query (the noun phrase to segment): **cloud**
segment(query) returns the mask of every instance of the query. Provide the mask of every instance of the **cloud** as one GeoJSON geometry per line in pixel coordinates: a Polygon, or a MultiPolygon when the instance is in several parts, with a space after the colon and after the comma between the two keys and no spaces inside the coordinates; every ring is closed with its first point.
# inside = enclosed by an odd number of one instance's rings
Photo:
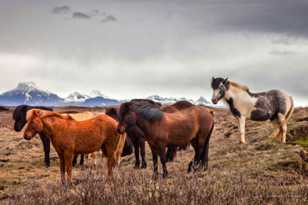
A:
{"type": "Polygon", "coordinates": [[[65,14],[70,12],[70,7],[66,5],[62,6],[57,6],[53,8],[52,13],[57,14],[65,14]]]}
{"type": "Polygon", "coordinates": [[[273,50],[269,53],[272,55],[277,56],[281,56],[296,55],[297,53],[297,52],[286,50],[273,50]]]}
{"type": "Polygon", "coordinates": [[[112,15],[108,15],[100,21],[103,23],[110,22],[118,21],[117,20],[117,18],[112,15]]]}
{"type": "MultiPolygon", "coordinates": [[[[291,1],[273,0],[252,0],[244,2],[240,1],[234,2],[234,4],[228,4],[223,6],[218,9],[221,10],[225,10],[222,15],[224,16],[220,19],[220,23],[224,26],[230,29],[244,31],[263,33],[265,32],[270,33],[277,33],[286,34],[292,36],[301,36],[308,37],[308,17],[307,12],[308,8],[308,4],[306,0],[295,0],[291,1]]],[[[221,15],[221,11],[217,14],[221,15]]]]}
{"type": "Polygon", "coordinates": [[[73,12],[72,17],[78,19],[90,19],[91,17],[91,16],[86,14],[82,12],[73,12]]]}

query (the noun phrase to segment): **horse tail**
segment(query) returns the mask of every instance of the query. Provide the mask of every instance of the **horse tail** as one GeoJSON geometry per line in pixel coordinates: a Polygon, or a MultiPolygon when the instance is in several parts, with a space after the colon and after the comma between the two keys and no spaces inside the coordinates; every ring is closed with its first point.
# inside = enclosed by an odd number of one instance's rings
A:
{"type": "Polygon", "coordinates": [[[294,101],[292,97],[290,95],[289,100],[290,98],[290,104],[291,102],[290,108],[287,113],[286,116],[286,120],[288,121],[293,113],[294,111],[294,101]]]}

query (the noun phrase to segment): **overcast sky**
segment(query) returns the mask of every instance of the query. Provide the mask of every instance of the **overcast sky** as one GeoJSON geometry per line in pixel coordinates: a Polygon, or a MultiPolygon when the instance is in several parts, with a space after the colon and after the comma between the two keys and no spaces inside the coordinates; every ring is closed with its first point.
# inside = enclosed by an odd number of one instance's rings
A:
{"type": "Polygon", "coordinates": [[[33,81],[40,87],[65,96],[73,91],[88,92],[94,89],[99,90],[110,97],[123,98],[145,97],[154,94],[165,96],[197,98],[202,95],[207,97],[211,96],[210,80],[212,76],[223,76],[248,85],[252,91],[260,91],[277,88],[286,90],[295,97],[297,104],[308,104],[308,33],[308,0],[167,0],[109,0],[85,1],[29,0],[25,1],[3,0],[0,4],[0,68],[1,72],[0,87],[1,92],[15,87],[18,82],[33,81]]]}

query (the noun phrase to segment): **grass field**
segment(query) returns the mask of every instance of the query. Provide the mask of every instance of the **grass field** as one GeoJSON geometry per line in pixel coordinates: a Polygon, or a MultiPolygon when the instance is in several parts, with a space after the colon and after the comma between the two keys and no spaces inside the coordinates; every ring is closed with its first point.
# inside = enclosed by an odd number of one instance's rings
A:
{"type": "Polygon", "coordinates": [[[231,115],[224,111],[215,111],[215,130],[212,136],[210,146],[210,158],[208,171],[203,173],[199,172],[191,174],[186,173],[188,164],[193,155],[192,148],[179,152],[175,161],[168,164],[169,177],[165,179],[152,180],[152,166],[149,148],[147,151],[148,168],[144,170],[133,170],[134,160],[133,156],[123,158],[121,164],[115,171],[112,179],[106,177],[106,168],[102,159],[96,167],[90,167],[91,162],[86,161],[87,165],[83,167],[76,167],[73,171],[73,180],[74,186],[70,188],[63,188],[60,184],[58,161],[56,153],[52,151],[50,168],[44,168],[42,146],[38,137],[29,142],[24,140],[21,133],[15,133],[12,129],[11,111],[0,112],[0,204],[161,204],[289,204],[308,204],[308,164],[298,153],[305,153],[304,149],[307,149],[308,131],[308,108],[297,108],[289,124],[288,141],[287,145],[282,144],[278,141],[268,137],[272,130],[270,123],[247,122],[247,145],[239,144],[239,134],[236,121],[231,115]]]}

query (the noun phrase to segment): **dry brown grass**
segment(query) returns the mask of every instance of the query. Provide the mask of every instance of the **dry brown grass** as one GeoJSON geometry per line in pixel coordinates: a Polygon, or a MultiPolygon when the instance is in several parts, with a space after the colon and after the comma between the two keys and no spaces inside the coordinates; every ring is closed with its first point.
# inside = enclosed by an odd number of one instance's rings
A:
{"type": "MultiPolygon", "coordinates": [[[[94,169],[76,167],[73,173],[74,187],[64,189],[60,186],[58,164],[56,153],[52,153],[52,166],[48,169],[44,168],[41,143],[37,138],[28,143],[20,138],[20,134],[16,134],[11,130],[9,117],[10,113],[1,113],[0,134],[0,199],[0,204],[89,204],[194,204],[308,204],[308,165],[299,157],[298,153],[302,148],[291,144],[285,145],[267,137],[271,132],[271,124],[264,123],[247,122],[247,145],[240,145],[236,121],[229,115],[222,111],[215,113],[216,127],[210,146],[210,155],[209,170],[204,173],[186,174],[188,162],[193,155],[193,150],[189,149],[179,153],[176,160],[168,165],[170,176],[165,180],[152,181],[152,167],[149,148],[147,154],[149,165],[148,170],[133,170],[133,164],[134,160],[132,156],[124,158],[113,179],[106,179],[106,173],[105,164],[101,163],[94,169]]],[[[296,135],[302,130],[306,130],[305,118],[308,117],[308,109],[296,111],[291,123],[291,128],[289,134],[296,135]]]]}

